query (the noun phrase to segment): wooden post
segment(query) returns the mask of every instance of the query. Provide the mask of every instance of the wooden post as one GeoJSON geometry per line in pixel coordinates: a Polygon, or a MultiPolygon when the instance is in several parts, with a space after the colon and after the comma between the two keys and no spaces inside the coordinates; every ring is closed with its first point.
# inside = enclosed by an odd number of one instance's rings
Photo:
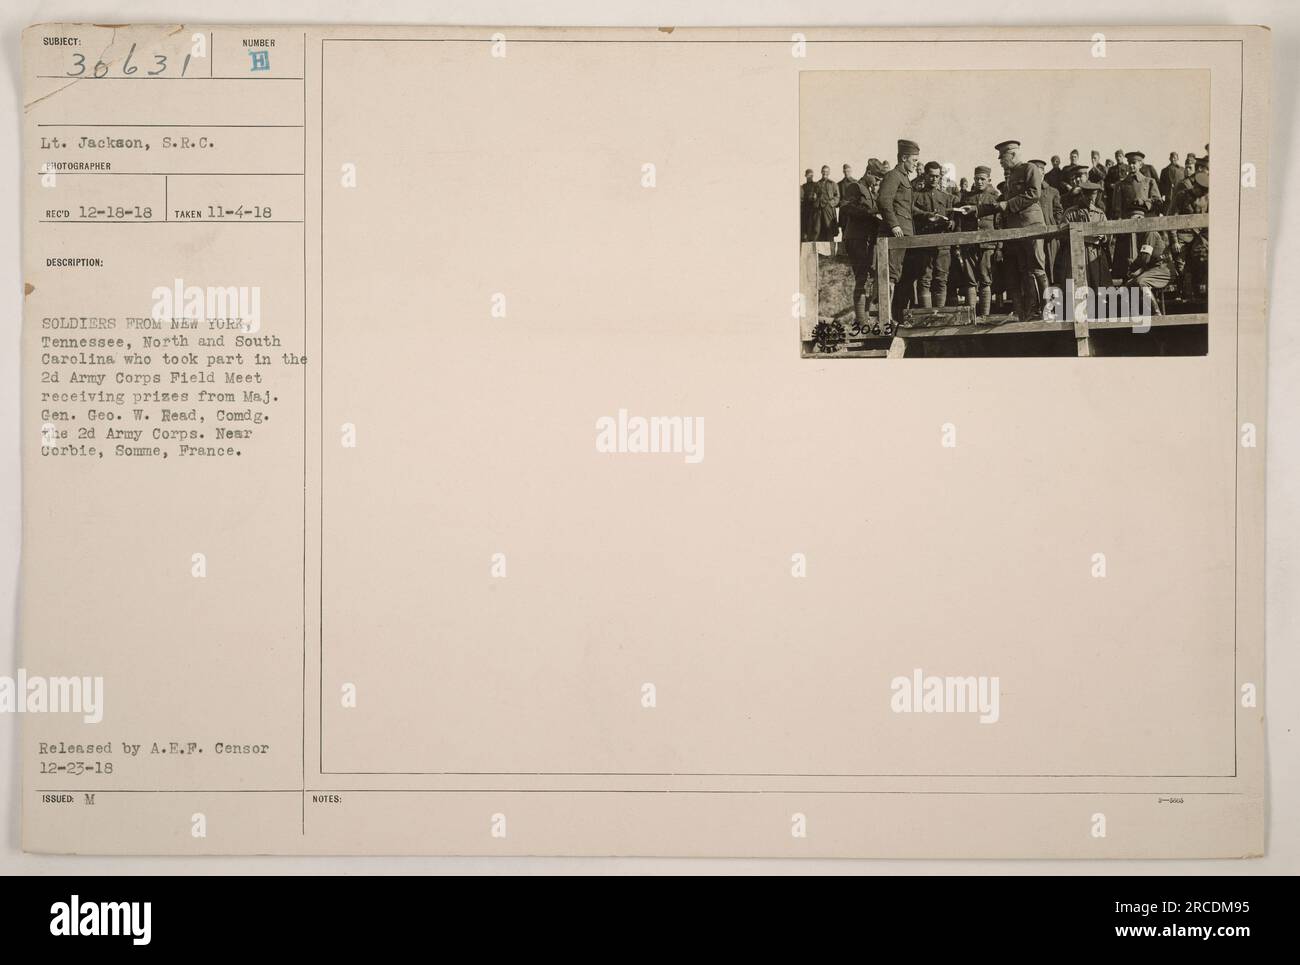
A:
{"type": "MultiPolygon", "coordinates": [[[[883,234],[878,237],[876,249],[876,271],[878,295],[878,317],[883,332],[886,322],[892,324],[892,287],[889,275],[889,244],[891,235],[883,234]]],[[[887,358],[901,358],[905,356],[906,342],[896,331],[887,352],[887,358]]]]}
{"type": "MultiPolygon", "coordinates": [[[[1087,286],[1087,259],[1083,232],[1077,223],[1072,223],[1068,230],[1068,240],[1070,248],[1070,262],[1073,284],[1076,292],[1087,286]]],[[[1077,357],[1091,357],[1089,329],[1089,320],[1076,313],[1073,320],[1077,357]]],[[[1079,305],[1077,294],[1067,309],[1073,312],[1079,305]]],[[[1092,303],[1096,304],[1096,292],[1092,303]]]]}
{"type": "Polygon", "coordinates": [[[878,308],[878,323],[882,331],[890,320],[892,296],[892,290],[889,277],[889,246],[890,234],[883,233],[878,236],[876,243],[876,263],[875,267],[878,308]]]}
{"type": "Polygon", "coordinates": [[[800,318],[800,338],[806,350],[813,340],[813,331],[818,321],[819,313],[819,280],[817,244],[812,242],[801,242],[800,257],[800,290],[803,297],[803,314],[800,318]]]}

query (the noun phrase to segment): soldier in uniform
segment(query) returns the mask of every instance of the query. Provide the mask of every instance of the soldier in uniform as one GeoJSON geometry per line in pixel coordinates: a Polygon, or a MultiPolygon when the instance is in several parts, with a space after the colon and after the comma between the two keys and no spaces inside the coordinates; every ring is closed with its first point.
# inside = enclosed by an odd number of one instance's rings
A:
{"type": "Polygon", "coordinates": [[[1114,161],[1107,159],[1107,170],[1103,180],[1103,195],[1109,219],[1124,217],[1121,213],[1117,213],[1112,209],[1111,204],[1115,188],[1119,181],[1129,175],[1129,171],[1123,155],[1122,150],[1116,150],[1114,161]]]}
{"type": "MultiPolygon", "coordinates": [[[[919,146],[913,141],[900,139],[897,144],[897,164],[886,173],[882,179],[878,195],[878,208],[884,230],[896,238],[914,235],[911,179],[916,171],[919,158],[919,146]]],[[[893,290],[890,312],[894,325],[900,323],[911,296],[913,284],[918,274],[918,249],[889,248],[889,275],[893,290]]]]}
{"type": "MultiPolygon", "coordinates": [[[[1105,212],[1101,208],[1098,200],[1103,186],[1096,181],[1080,179],[1076,190],[1067,194],[1067,204],[1063,213],[1067,223],[1092,223],[1106,220],[1105,212]]],[[[1088,286],[1095,292],[1111,284],[1109,251],[1106,236],[1096,235],[1084,237],[1085,263],[1085,272],[1088,286]]],[[[1099,298],[1097,302],[1099,312],[1103,303],[1099,298]]]]}
{"type": "MultiPolygon", "coordinates": [[[[877,240],[884,229],[883,221],[880,215],[878,200],[880,185],[888,169],[888,161],[872,158],[867,161],[866,171],[860,181],[863,197],[863,205],[867,215],[867,277],[863,289],[872,293],[867,299],[865,309],[869,315],[873,303],[876,299],[876,286],[877,278],[875,270],[877,240]]],[[[881,329],[877,322],[871,325],[874,334],[881,334],[881,329]]],[[[877,318],[881,314],[877,304],[877,318]]]]}
{"type": "Polygon", "coordinates": [[[831,178],[829,166],[822,166],[821,171],[821,179],[815,183],[816,190],[814,216],[814,225],[815,231],[813,241],[834,241],[838,229],[837,214],[839,203],[839,187],[831,178]]]}
{"type": "Polygon", "coordinates": [[[1149,164],[1145,163],[1145,155],[1140,151],[1131,151],[1125,156],[1129,166],[1150,182],[1150,198],[1146,211],[1148,215],[1157,215],[1163,212],[1166,206],[1168,196],[1162,193],[1160,187],[1160,174],[1149,164]]]}
{"type": "Polygon", "coordinates": [[[1195,174],[1202,170],[1206,172],[1208,179],[1209,161],[1208,156],[1194,159],[1189,156],[1193,163],[1188,166],[1188,173],[1175,184],[1167,200],[1165,213],[1171,215],[1178,213],[1191,213],[1186,211],[1177,211],[1181,205],[1180,195],[1186,190],[1194,187],[1195,174]]]}
{"type": "MultiPolygon", "coordinates": [[[[1140,152],[1130,152],[1129,157],[1133,158],[1133,163],[1126,163],[1121,166],[1121,176],[1114,186],[1110,200],[1109,211],[1112,218],[1131,217],[1132,211],[1140,211],[1144,214],[1161,213],[1163,206],[1155,181],[1143,173],[1139,166],[1142,156],[1140,152]]],[[[1118,275],[1125,274],[1136,250],[1136,235],[1118,235],[1115,242],[1114,267],[1118,275]]]]}
{"type": "Polygon", "coordinates": [[[1077,203],[1077,197],[1081,190],[1081,185],[1087,178],[1088,168],[1080,164],[1072,164],[1066,166],[1063,170],[1062,182],[1060,190],[1061,203],[1063,211],[1073,203],[1077,203]]]}
{"type": "Polygon", "coordinates": [[[1053,155],[1051,158],[1051,167],[1049,171],[1044,164],[1044,183],[1059,191],[1061,180],[1063,176],[1061,165],[1061,159],[1059,155],[1053,155]]]}
{"type": "MultiPolygon", "coordinates": [[[[1079,166],[1079,153],[1078,149],[1072,149],[1068,156],[1068,163],[1058,169],[1056,178],[1048,182],[1045,174],[1045,183],[1050,183],[1062,196],[1070,179],[1070,168],[1079,166]]],[[[1053,160],[1054,164],[1058,159],[1054,156],[1053,160]]]]}
{"type": "Polygon", "coordinates": [[[815,225],[814,218],[817,190],[813,169],[805,169],[805,182],[800,187],[800,201],[801,241],[815,241],[815,225]]]}
{"type": "Polygon", "coordinates": [[[1169,164],[1160,172],[1159,185],[1162,197],[1167,199],[1171,198],[1173,188],[1185,177],[1183,166],[1180,162],[1179,155],[1175,152],[1171,152],[1169,156],[1169,164]]]}
{"type": "MultiPolygon", "coordinates": [[[[848,178],[840,184],[840,220],[845,248],[855,279],[853,297],[855,333],[865,332],[868,327],[867,287],[871,276],[872,257],[878,222],[875,216],[875,197],[878,190],[879,177],[873,173],[872,158],[861,181],[848,178]]],[[[849,165],[844,165],[846,173],[850,171],[849,165]]]]}
{"type": "MultiPolygon", "coordinates": [[[[1152,314],[1160,314],[1154,293],[1168,287],[1172,276],[1168,244],[1162,231],[1146,231],[1130,236],[1135,239],[1133,251],[1122,286],[1141,290],[1143,302],[1150,307],[1152,314]]],[[[1128,216],[1139,221],[1147,215],[1143,208],[1134,208],[1128,216]]]]}
{"type": "MultiPolygon", "coordinates": [[[[984,242],[977,244],[961,246],[958,250],[957,265],[960,284],[964,285],[967,302],[978,317],[990,315],[994,253],[998,246],[996,242],[984,242]]],[[[975,168],[972,187],[963,193],[960,199],[961,210],[968,212],[960,215],[959,231],[992,230],[995,226],[995,216],[990,212],[979,218],[974,212],[982,205],[988,210],[997,206],[1000,197],[990,184],[990,167],[980,165],[975,168]]]]}
{"type": "MultiPolygon", "coordinates": [[[[1059,189],[1053,184],[1048,182],[1045,162],[1036,159],[1029,162],[1042,170],[1044,181],[1040,203],[1046,224],[1052,226],[1064,223],[1063,209],[1059,189]]],[[[1060,238],[1048,236],[1045,240],[1045,259],[1049,285],[1061,285],[1063,280],[1058,270],[1058,264],[1061,254],[1060,238]]],[[[1057,181],[1061,180],[1062,175],[1058,167],[1057,181]]],[[[1054,157],[1054,161],[1059,163],[1059,157],[1054,157]]]]}
{"type": "MultiPolygon", "coordinates": [[[[917,234],[931,234],[944,233],[952,229],[948,211],[954,207],[955,198],[941,187],[942,167],[933,161],[925,165],[923,187],[913,192],[913,222],[917,234]]],[[[947,300],[947,284],[951,258],[951,246],[945,245],[933,248],[917,249],[920,263],[919,298],[921,307],[945,307],[947,300]]]]}
{"type": "MultiPolygon", "coordinates": [[[[915,306],[920,306],[920,279],[926,260],[924,256],[928,253],[923,250],[917,250],[912,253],[916,261],[916,276],[913,283],[913,289],[910,296],[910,305],[915,306]]],[[[910,181],[914,195],[925,187],[926,181],[924,166],[919,161],[915,175],[910,181]]],[[[914,218],[914,228],[916,227],[914,218]]]]}
{"type": "Polygon", "coordinates": [[[1142,175],[1155,183],[1155,190],[1159,192],[1159,174],[1152,165],[1145,162],[1145,154],[1140,151],[1131,151],[1126,153],[1125,158],[1129,166],[1139,171],[1142,175]]]}
{"type": "MultiPolygon", "coordinates": [[[[1136,198],[1136,206],[1141,206],[1145,213],[1159,212],[1164,207],[1164,200],[1159,190],[1158,175],[1150,165],[1144,162],[1144,155],[1140,152],[1135,151],[1128,154],[1126,162],[1128,168],[1131,187],[1126,189],[1123,195],[1126,204],[1136,198]]],[[[1120,217],[1126,217],[1127,208],[1122,208],[1118,211],[1120,217]]]]}
{"type": "Polygon", "coordinates": [[[1100,153],[1093,149],[1090,154],[1091,163],[1088,173],[1089,179],[1103,184],[1108,170],[1102,161],[1100,153]]]}
{"type": "MultiPolygon", "coordinates": [[[[1187,228],[1173,232],[1172,257],[1182,279],[1182,291],[1188,299],[1204,298],[1208,290],[1208,228],[1187,228]]],[[[1171,216],[1209,213],[1209,156],[1197,160],[1197,170],[1193,177],[1187,179],[1176,188],[1168,211],[1171,216]]]]}
{"type": "MultiPolygon", "coordinates": [[[[1008,140],[996,145],[1000,163],[1006,175],[1004,199],[995,205],[982,204],[975,206],[975,215],[1004,214],[1006,228],[1034,227],[1046,225],[1040,202],[1042,195],[1042,171],[1035,165],[1019,161],[1020,141],[1008,140]]],[[[1041,236],[1006,241],[1004,250],[1010,263],[1009,284],[1018,317],[1023,321],[1039,318],[1045,303],[1047,281],[1044,240],[1041,236]]]]}
{"type": "MultiPolygon", "coordinates": [[[[845,202],[844,194],[846,189],[851,185],[856,185],[857,181],[852,175],[851,165],[845,163],[842,167],[843,178],[837,184],[840,197],[839,204],[839,211],[837,211],[837,221],[842,233],[843,227],[843,209],[845,202]]],[[[841,233],[841,241],[846,240],[841,233]]]]}
{"type": "MultiPolygon", "coordinates": [[[[1013,286],[1019,292],[1019,281],[1013,281],[1012,263],[1003,244],[999,244],[994,254],[993,265],[993,280],[992,291],[994,301],[998,306],[1000,312],[1008,311],[1007,303],[1013,286]]],[[[1006,213],[998,211],[993,217],[993,226],[997,231],[1006,227],[1006,213]]],[[[994,188],[999,202],[1005,200],[1006,183],[1003,179],[994,188]]]]}
{"type": "MultiPolygon", "coordinates": [[[[1126,163],[1120,163],[1110,170],[1117,173],[1115,178],[1108,177],[1103,185],[1103,196],[1102,203],[1108,220],[1120,220],[1124,217],[1123,212],[1124,208],[1119,189],[1121,185],[1128,182],[1132,175],[1131,170],[1126,163]]],[[[1119,235],[1112,235],[1110,244],[1112,255],[1112,266],[1117,274],[1123,275],[1127,262],[1128,242],[1119,235]]]]}
{"type": "MultiPolygon", "coordinates": [[[[1065,216],[1068,209],[1094,199],[1085,198],[1082,186],[1088,179],[1089,168],[1085,165],[1073,163],[1063,169],[1060,193],[1061,211],[1061,218],[1059,223],[1063,224],[1071,220],[1065,216]]],[[[1054,285],[1063,286],[1072,273],[1071,253],[1067,234],[1058,238],[1058,249],[1054,264],[1054,285]]]]}
{"type": "Polygon", "coordinates": [[[1151,199],[1146,210],[1148,214],[1158,214],[1164,210],[1167,198],[1160,190],[1160,175],[1153,166],[1145,162],[1145,155],[1139,151],[1132,151],[1126,156],[1129,165],[1151,183],[1149,188],[1151,199]]]}

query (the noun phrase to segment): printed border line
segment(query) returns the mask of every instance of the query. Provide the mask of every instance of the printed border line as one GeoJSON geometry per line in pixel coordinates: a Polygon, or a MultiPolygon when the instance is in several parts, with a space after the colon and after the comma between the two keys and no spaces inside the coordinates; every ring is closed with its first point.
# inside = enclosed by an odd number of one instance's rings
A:
{"type": "MultiPolygon", "coordinates": [[[[1240,371],[1241,363],[1240,340],[1241,236],[1243,191],[1239,175],[1237,181],[1237,258],[1234,343],[1234,464],[1233,483],[1234,487],[1233,594],[1233,717],[1234,777],[1237,776],[1239,764],[1238,727],[1238,700],[1240,673],[1238,663],[1239,606],[1238,602],[1240,577],[1238,559],[1239,529],[1239,502],[1240,408],[1240,371]]],[[[1239,131],[1238,176],[1244,153],[1244,41],[1239,41],[1239,131]]]]}
{"type": "MultiPolygon", "coordinates": [[[[778,774],[706,773],[689,775],[682,772],[642,774],[625,772],[500,772],[502,776],[607,777],[647,776],[759,777],[780,776],[807,778],[911,778],[992,779],[1093,777],[1155,780],[1171,778],[1236,779],[1239,775],[1237,686],[1238,674],[1238,589],[1239,487],[1237,478],[1239,457],[1235,426],[1240,424],[1240,286],[1242,189],[1238,181],[1236,304],[1234,340],[1234,408],[1233,671],[1232,704],[1234,765],[1232,774],[1178,775],[1006,775],[1002,774],[930,775],[900,774],[778,774]]],[[[318,750],[319,774],[343,776],[477,776],[499,772],[373,771],[326,771],[323,766],[323,661],[324,479],[324,344],[325,340],[324,263],[325,214],[324,203],[324,121],[325,87],[324,52],[326,43],[492,43],[491,38],[342,38],[321,36],[320,91],[321,106],[320,141],[321,237],[320,294],[320,498],[318,665],[319,669],[318,700],[318,750]]],[[[725,39],[714,40],[662,39],[633,40],[516,38],[512,43],[657,44],[789,44],[787,39],[757,40],[725,39]]],[[[1112,44],[1186,43],[1239,44],[1239,159],[1244,153],[1244,39],[1158,38],[1132,39],[1108,39],[1112,44]]],[[[1083,40],[963,38],[926,40],[858,39],[818,39],[809,43],[866,44],[1004,43],[1077,44],[1083,40]]],[[[411,789],[445,794],[448,789],[411,789]]],[[[666,790],[631,793],[686,793],[666,790]]],[[[541,789],[520,789],[521,793],[540,793],[541,789]]],[[[944,793],[924,791],[897,792],[902,793],[944,793]]],[[[1151,792],[1099,792],[1104,793],[1155,793],[1151,792]]],[[[896,793],[894,792],[843,792],[847,793],[896,793]]],[[[829,69],[872,69],[868,68],[824,68],[829,69]]],[[[1209,68],[1213,86],[1213,68],[1209,68]]]]}
{"type": "MultiPolygon", "coordinates": [[[[303,476],[302,499],[302,570],[301,578],[302,632],[302,696],[301,713],[302,750],[300,778],[302,784],[301,835],[306,835],[306,811],[307,789],[306,775],[307,653],[307,475],[308,461],[307,438],[308,386],[308,366],[304,360],[302,375],[303,392],[302,399],[302,468],[303,476]]],[[[308,350],[308,305],[307,248],[308,234],[307,187],[305,173],[307,169],[307,32],[303,31],[302,63],[303,134],[302,140],[303,154],[302,206],[303,236],[302,259],[303,309],[302,351],[305,358],[308,350]]]]}
{"type": "MultiPolygon", "coordinates": [[[[942,796],[1132,796],[1173,795],[1187,797],[1232,797],[1249,796],[1239,791],[1116,791],[1110,790],[1088,791],[971,791],[782,789],[690,789],[686,790],[590,788],[586,789],[530,788],[460,788],[440,789],[418,788],[372,788],[356,789],[327,787],[305,789],[307,794],[431,793],[500,794],[542,793],[559,794],[645,794],[677,796],[687,794],[804,795],[903,795],[922,794],[942,796]]],[[[44,789],[32,789],[31,793],[82,794],[274,794],[299,795],[304,793],[303,789],[245,788],[186,789],[182,788],[148,789],[69,788],[44,789]]]]}

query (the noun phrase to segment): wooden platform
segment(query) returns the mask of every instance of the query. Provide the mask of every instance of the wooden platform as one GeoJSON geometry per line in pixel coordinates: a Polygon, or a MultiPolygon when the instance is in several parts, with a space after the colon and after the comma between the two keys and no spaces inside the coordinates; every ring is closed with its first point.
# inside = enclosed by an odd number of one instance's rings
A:
{"type": "MultiPolygon", "coordinates": [[[[1076,291],[1086,287],[1085,239],[1089,237],[1208,228],[1208,213],[1093,222],[1074,222],[1060,225],[956,232],[907,236],[899,238],[883,235],[877,239],[875,250],[876,297],[882,306],[890,304],[892,291],[889,269],[889,254],[892,249],[912,249],[1001,242],[1032,238],[1059,238],[1069,255],[1070,279],[1076,291]]],[[[907,340],[913,338],[1046,332],[1071,332],[1075,338],[1077,356],[1091,357],[1090,330],[1144,329],[1148,327],[1209,324],[1207,314],[1157,315],[1149,319],[1117,318],[1092,319],[1078,318],[1065,321],[1021,320],[1017,318],[992,316],[987,323],[978,320],[971,324],[949,324],[933,309],[927,311],[922,324],[902,325],[889,345],[888,357],[903,357],[907,340]]]]}
{"type": "MultiPolygon", "coordinates": [[[[991,315],[974,324],[914,327],[906,324],[898,330],[898,337],[917,338],[963,335],[1009,334],[1045,332],[1074,332],[1075,324],[1070,321],[1021,321],[1016,315],[991,315]]],[[[1203,314],[1156,315],[1144,320],[1128,317],[1112,319],[1093,319],[1088,322],[1089,330],[1123,330],[1143,326],[1158,327],[1162,326],[1206,324],[1209,316],[1203,314]]]]}

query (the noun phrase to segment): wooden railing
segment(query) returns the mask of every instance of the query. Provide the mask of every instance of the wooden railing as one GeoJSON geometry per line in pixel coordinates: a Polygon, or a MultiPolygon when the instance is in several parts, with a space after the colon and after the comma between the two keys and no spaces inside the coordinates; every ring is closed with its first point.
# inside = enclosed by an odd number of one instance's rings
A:
{"type": "MultiPolygon", "coordinates": [[[[877,285],[877,298],[881,318],[888,316],[893,288],[889,278],[889,254],[891,250],[969,245],[1041,237],[1045,239],[1059,237],[1068,245],[1070,273],[1076,289],[1087,287],[1085,237],[1208,228],[1208,213],[1027,227],[914,235],[897,238],[882,233],[877,239],[874,266],[877,285]]],[[[1092,355],[1089,334],[1091,329],[1132,327],[1132,317],[1103,319],[1076,318],[1071,321],[1035,320],[1013,320],[991,325],[966,325],[896,330],[888,352],[889,357],[901,357],[906,349],[906,340],[912,337],[1062,331],[1073,331],[1078,356],[1092,355]]],[[[1206,324],[1206,314],[1161,315],[1143,322],[1153,325],[1206,324]]]]}

